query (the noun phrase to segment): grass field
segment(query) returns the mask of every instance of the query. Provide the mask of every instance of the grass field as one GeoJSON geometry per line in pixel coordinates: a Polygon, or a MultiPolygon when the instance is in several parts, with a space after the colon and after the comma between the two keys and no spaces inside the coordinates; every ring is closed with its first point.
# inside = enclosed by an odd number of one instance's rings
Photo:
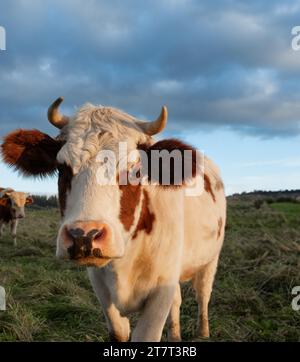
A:
{"type": "MultiPolygon", "coordinates": [[[[293,287],[300,284],[300,205],[291,203],[275,203],[271,205],[264,204],[258,211],[251,202],[231,199],[229,203],[227,233],[210,306],[210,314],[212,341],[300,341],[300,312],[293,311],[291,307],[292,296],[291,291],[293,287]]],[[[55,209],[29,209],[26,220],[20,222],[18,248],[13,248],[11,239],[6,233],[0,241],[0,284],[7,289],[7,312],[0,312],[0,341],[106,341],[108,337],[101,309],[92,291],[84,269],[55,259],[55,237],[58,225],[59,215],[55,209]]],[[[193,340],[196,325],[197,306],[192,288],[188,284],[183,286],[183,302],[181,315],[183,340],[193,340]]]]}

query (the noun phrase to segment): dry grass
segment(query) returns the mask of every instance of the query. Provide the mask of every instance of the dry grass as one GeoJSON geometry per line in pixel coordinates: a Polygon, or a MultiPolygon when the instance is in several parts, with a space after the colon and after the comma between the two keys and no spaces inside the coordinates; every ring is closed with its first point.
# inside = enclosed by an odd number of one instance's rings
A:
{"type": "MultiPolygon", "coordinates": [[[[300,341],[300,312],[293,311],[291,307],[291,289],[296,285],[300,285],[300,205],[287,203],[264,205],[257,210],[251,202],[230,200],[227,233],[210,306],[212,341],[300,341]]],[[[108,338],[102,311],[92,291],[84,269],[55,259],[55,238],[59,217],[58,213],[55,209],[31,210],[20,226],[19,248],[14,249],[10,237],[6,235],[0,240],[0,285],[4,285],[8,293],[7,305],[9,310],[0,313],[0,341],[102,341],[108,338]]],[[[181,319],[184,340],[192,340],[196,329],[197,306],[192,288],[188,284],[183,286],[183,301],[181,319]]]]}

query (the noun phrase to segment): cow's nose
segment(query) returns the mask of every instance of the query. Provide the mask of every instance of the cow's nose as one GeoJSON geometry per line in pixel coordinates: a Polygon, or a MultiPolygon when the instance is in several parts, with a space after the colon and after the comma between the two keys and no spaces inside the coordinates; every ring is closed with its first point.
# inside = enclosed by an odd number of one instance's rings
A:
{"type": "Polygon", "coordinates": [[[94,257],[98,258],[102,257],[102,251],[103,245],[108,234],[108,226],[102,223],[96,222],[76,222],[66,227],[66,232],[64,241],[66,249],[67,249],[71,259],[76,259],[88,257],[94,257]]]}

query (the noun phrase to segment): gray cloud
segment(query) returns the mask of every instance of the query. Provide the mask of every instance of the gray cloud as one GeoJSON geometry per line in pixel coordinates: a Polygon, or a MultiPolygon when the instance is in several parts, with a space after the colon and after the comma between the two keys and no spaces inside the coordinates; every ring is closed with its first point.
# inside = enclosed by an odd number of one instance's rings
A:
{"type": "Polygon", "coordinates": [[[18,1],[0,0],[0,25],[5,26],[7,33],[7,51],[0,53],[0,135],[16,127],[31,128],[36,127],[53,133],[45,118],[47,105],[60,94],[66,97],[65,111],[70,112],[87,101],[115,106],[142,118],[149,119],[156,117],[162,104],[167,104],[170,112],[170,130],[178,133],[182,130],[209,127],[229,127],[238,131],[266,137],[293,135],[299,133],[300,107],[300,53],[291,49],[291,28],[298,24],[300,7],[296,1],[272,1],[210,1],[202,2],[190,0],[115,1],[74,0],[18,1]]]}

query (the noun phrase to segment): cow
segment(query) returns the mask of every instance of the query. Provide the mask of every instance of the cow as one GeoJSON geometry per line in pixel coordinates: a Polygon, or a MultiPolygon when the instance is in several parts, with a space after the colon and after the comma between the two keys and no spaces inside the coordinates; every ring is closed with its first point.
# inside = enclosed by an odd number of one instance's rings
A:
{"type": "Polygon", "coordinates": [[[10,188],[0,188],[0,237],[2,237],[3,232],[4,224],[10,224],[11,232],[15,246],[17,246],[17,229],[19,220],[25,218],[25,205],[29,205],[33,203],[33,198],[27,193],[21,192],[17,192],[10,188]]]}
{"type": "Polygon", "coordinates": [[[201,153],[189,145],[177,139],[155,140],[153,136],[163,131],[167,123],[167,107],[163,107],[160,116],[154,121],[143,121],[115,108],[85,104],[71,117],[63,115],[59,109],[64,97],[60,97],[48,108],[48,121],[61,131],[55,139],[37,130],[15,130],[6,136],[2,145],[3,160],[24,175],[45,177],[58,173],[58,190],[61,215],[61,223],[57,238],[56,256],[86,266],[91,284],[104,312],[110,339],[116,341],[161,341],[164,324],[167,324],[167,341],[181,341],[180,323],[181,283],[191,281],[195,291],[198,304],[197,337],[209,338],[208,306],[210,299],[215,275],[224,238],[226,219],[226,201],[224,187],[218,167],[210,159],[203,155],[203,165],[196,162],[201,153]],[[163,151],[184,153],[189,151],[191,168],[183,173],[182,184],[178,183],[174,173],[174,163],[159,162],[158,173],[147,170],[144,154],[151,160],[152,154],[163,151]],[[120,160],[112,179],[116,182],[109,184],[99,182],[99,175],[105,174],[106,167],[104,157],[97,157],[101,151],[109,151],[116,155],[120,153],[120,143],[126,144],[128,158],[122,167],[120,160]],[[128,317],[134,312],[140,312],[139,318],[132,332],[128,317]],[[187,191],[193,189],[200,179],[202,183],[202,191],[192,197],[187,191]],[[165,167],[170,169],[170,182],[165,184],[160,174],[165,167]],[[128,178],[132,172],[137,174],[138,183],[127,183],[120,180],[128,178]]]}

